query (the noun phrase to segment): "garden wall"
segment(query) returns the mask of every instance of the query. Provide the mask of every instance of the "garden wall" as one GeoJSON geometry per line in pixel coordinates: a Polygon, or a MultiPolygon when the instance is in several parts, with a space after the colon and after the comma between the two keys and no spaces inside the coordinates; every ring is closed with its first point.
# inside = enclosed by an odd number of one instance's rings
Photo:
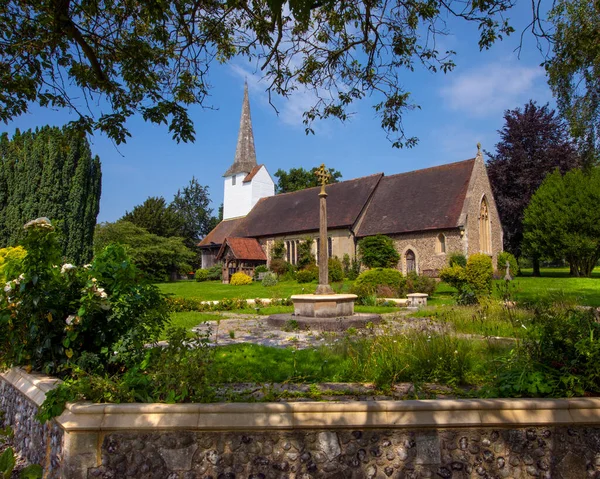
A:
{"type": "MultiPolygon", "coordinates": [[[[55,422],[61,433],[53,433],[55,427],[36,428],[31,415],[35,408],[25,409],[20,421],[45,443],[45,464],[56,464],[47,473],[47,477],[86,478],[168,478],[257,479],[295,477],[304,479],[325,477],[370,479],[449,478],[537,477],[570,479],[600,476],[600,398],[583,398],[566,400],[464,400],[370,401],[338,403],[314,402],[240,404],[187,404],[183,405],[143,404],[110,405],[73,403],[55,422]],[[60,440],[62,447],[47,447],[53,439],[60,440]]],[[[41,397],[40,386],[27,374],[14,370],[0,379],[3,410],[14,411],[17,404],[41,397]]],[[[5,419],[17,421],[17,414],[9,412],[5,419]]]]}

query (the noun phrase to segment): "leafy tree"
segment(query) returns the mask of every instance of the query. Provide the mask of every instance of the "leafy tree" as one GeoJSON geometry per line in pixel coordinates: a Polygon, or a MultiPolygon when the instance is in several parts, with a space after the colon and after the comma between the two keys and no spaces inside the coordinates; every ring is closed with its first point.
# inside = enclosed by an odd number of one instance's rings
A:
{"type": "MultiPolygon", "coordinates": [[[[309,172],[303,168],[292,168],[287,172],[279,168],[275,173],[274,176],[278,178],[276,189],[276,193],[286,193],[300,190],[320,185],[315,174],[317,167],[313,167],[309,172]]],[[[337,183],[342,176],[341,172],[334,169],[328,169],[331,176],[330,183],[337,183]]]]}
{"type": "Polygon", "coordinates": [[[183,236],[185,220],[182,214],[172,205],[168,205],[163,197],[148,197],[143,204],[135,206],[131,212],[126,212],[121,220],[128,222],[145,229],[151,233],[162,237],[183,236]]]}
{"type": "Polygon", "coordinates": [[[183,221],[180,235],[184,237],[187,247],[194,247],[200,240],[204,236],[210,232],[213,226],[214,221],[212,215],[212,209],[209,208],[210,200],[207,186],[201,186],[193,176],[189,185],[178,191],[170,207],[181,217],[183,221]]]}
{"type": "Polygon", "coordinates": [[[440,28],[446,34],[445,21],[448,15],[479,26],[479,48],[489,48],[496,40],[513,31],[503,16],[513,4],[510,0],[490,0],[469,3],[413,0],[402,2],[316,2],[312,0],[241,2],[219,2],[180,0],[157,2],[130,1],[97,3],[78,0],[49,2],[6,0],[0,9],[1,40],[0,45],[0,81],[4,88],[0,100],[0,119],[7,122],[25,112],[35,103],[45,107],[71,109],[79,115],[76,126],[87,132],[101,131],[120,144],[130,135],[125,124],[130,116],[140,113],[146,121],[167,125],[176,141],[194,140],[194,127],[187,111],[188,105],[203,104],[209,91],[208,78],[212,61],[226,62],[239,55],[260,66],[268,91],[285,96],[304,86],[317,95],[317,100],[304,115],[308,132],[314,120],[330,117],[346,119],[351,102],[379,92],[374,108],[381,118],[381,124],[396,146],[413,145],[416,140],[405,135],[402,120],[404,110],[416,107],[398,79],[403,71],[412,71],[419,63],[432,72],[453,70],[453,51],[438,51],[433,40],[440,28]]]}
{"type": "Polygon", "coordinates": [[[75,264],[88,263],[92,255],[93,233],[98,213],[101,189],[100,158],[92,156],[88,142],[84,136],[65,128],[44,127],[35,131],[16,132],[11,140],[6,133],[0,136],[0,247],[17,244],[24,236],[23,225],[34,218],[47,217],[55,220],[61,240],[62,255],[75,264]]]}
{"type": "Polygon", "coordinates": [[[509,110],[504,113],[505,124],[500,133],[501,141],[496,144],[496,154],[488,153],[490,159],[487,166],[488,173],[504,231],[504,249],[512,253],[517,257],[521,256],[521,245],[523,237],[523,215],[531,197],[540,185],[547,174],[557,168],[563,173],[581,164],[574,144],[568,134],[566,125],[548,105],[539,106],[531,101],[522,109],[509,110]]]}
{"type": "Polygon", "coordinates": [[[600,202],[600,171],[596,168],[587,174],[577,169],[569,172],[563,176],[557,171],[547,176],[543,183],[533,196],[525,212],[524,223],[525,228],[524,239],[524,249],[550,259],[565,259],[570,263],[572,275],[589,277],[600,256],[600,210],[596,207],[600,202]]]}
{"type": "Polygon", "coordinates": [[[192,270],[190,264],[194,259],[195,253],[186,247],[182,238],[178,237],[163,237],[150,233],[145,229],[126,221],[119,221],[114,223],[101,223],[96,228],[94,240],[94,249],[98,252],[103,250],[109,244],[121,244],[128,247],[128,252],[136,266],[144,273],[147,278],[153,281],[168,281],[172,275],[178,273],[186,273],[192,270]]]}
{"type": "Polygon", "coordinates": [[[298,243],[298,260],[297,265],[299,270],[315,265],[316,261],[315,255],[312,252],[312,248],[314,241],[312,238],[308,237],[298,243]]]}
{"type": "Polygon", "coordinates": [[[358,248],[360,257],[363,264],[369,268],[395,268],[400,258],[399,254],[396,250],[392,239],[385,235],[376,235],[361,239],[358,243],[358,248]]]}
{"type": "Polygon", "coordinates": [[[588,167],[598,163],[598,152],[600,148],[600,138],[598,128],[600,124],[600,32],[598,28],[600,21],[600,3],[587,0],[558,0],[554,5],[549,15],[549,19],[554,28],[552,43],[553,56],[545,63],[549,84],[556,98],[559,109],[570,125],[572,134],[578,141],[582,157],[588,167]]]}

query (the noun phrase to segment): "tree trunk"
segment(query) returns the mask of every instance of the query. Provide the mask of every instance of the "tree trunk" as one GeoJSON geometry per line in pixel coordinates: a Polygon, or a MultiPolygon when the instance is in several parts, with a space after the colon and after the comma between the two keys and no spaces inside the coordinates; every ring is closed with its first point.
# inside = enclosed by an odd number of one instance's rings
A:
{"type": "Polygon", "coordinates": [[[536,277],[540,277],[541,276],[540,269],[540,265],[539,258],[536,256],[535,255],[532,259],[533,267],[533,271],[532,276],[536,277]]]}

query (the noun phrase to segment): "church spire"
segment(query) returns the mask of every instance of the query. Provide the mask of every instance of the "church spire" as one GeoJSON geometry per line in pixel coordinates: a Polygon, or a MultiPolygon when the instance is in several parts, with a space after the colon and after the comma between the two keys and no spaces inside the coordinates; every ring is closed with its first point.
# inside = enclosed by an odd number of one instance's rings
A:
{"type": "Polygon", "coordinates": [[[248,173],[257,165],[255,149],[248,94],[248,89],[247,82],[245,82],[244,89],[244,94],[237,145],[234,161],[233,163],[223,176],[227,177],[239,173],[248,173]]]}

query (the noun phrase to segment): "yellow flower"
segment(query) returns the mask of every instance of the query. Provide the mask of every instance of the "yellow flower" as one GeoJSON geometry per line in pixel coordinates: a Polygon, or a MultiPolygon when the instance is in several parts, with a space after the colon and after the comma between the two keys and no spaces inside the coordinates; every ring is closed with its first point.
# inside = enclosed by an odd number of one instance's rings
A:
{"type": "Polygon", "coordinates": [[[53,318],[51,313],[50,311],[47,315],[47,319],[50,324],[53,320],[53,318]]]}

